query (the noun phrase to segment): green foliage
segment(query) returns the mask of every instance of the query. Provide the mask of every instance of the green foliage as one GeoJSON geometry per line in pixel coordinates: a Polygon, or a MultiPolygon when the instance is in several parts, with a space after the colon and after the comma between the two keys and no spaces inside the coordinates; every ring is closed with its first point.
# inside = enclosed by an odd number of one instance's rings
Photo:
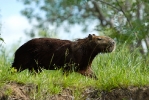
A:
{"type": "Polygon", "coordinates": [[[98,78],[98,80],[91,79],[87,77],[81,75],[75,72],[74,72],[67,76],[63,75],[61,70],[54,70],[56,71],[48,70],[43,70],[43,72],[37,74],[31,73],[27,70],[20,72],[16,72],[13,68],[9,67],[12,66],[8,62],[5,54],[1,55],[0,64],[0,86],[4,86],[2,85],[9,82],[15,82],[25,84],[29,84],[29,83],[37,85],[37,89],[38,89],[34,94],[34,98],[43,99],[44,99],[44,97],[43,93],[56,94],[60,93],[61,92],[63,88],[68,88],[72,90],[75,97],[76,98],[80,99],[81,91],[82,91],[87,87],[91,87],[102,90],[106,90],[107,91],[116,88],[132,86],[143,86],[148,85],[149,81],[148,72],[149,74],[149,63],[147,63],[149,59],[147,60],[144,59],[139,52],[139,49],[137,49],[133,52],[129,52],[127,45],[121,45],[121,43],[113,53],[105,54],[99,54],[95,59],[93,62],[92,66],[94,71],[98,78]]]}
{"type": "Polygon", "coordinates": [[[50,30],[48,29],[41,30],[43,29],[39,30],[38,35],[42,37],[52,37],[52,38],[56,37],[56,32],[53,30],[48,31],[50,30]]]}
{"type": "Polygon", "coordinates": [[[121,87],[136,86],[142,86],[147,85],[149,81],[148,80],[149,64],[145,62],[147,61],[144,59],[143,58],[139,52],[139,50],[135,50],[134,52],[129,52],[129,51],[126,46],[119,46],[119,48],[114,52],[110,54],[99,55],[96,59],[98,59],[99,60],[94,60],[94,65],[93,65],[95,69],[94,69],[99,79],[98,82],[101,84],[96,84],[101,88],[107,90],[109,90],[113,88],[121,87]],[[99,67],[96,67],[97,66],[99,67]]]}
{"type": "Polygon", "coordinates": [[[0,38],[0,41],[4,42],[4,39],[2,38],[0,38]]]}
{"type": "Polygon", "coordinates": [[[134,21],[138,20],[142,21],[141,20],[143,20],[148,23],[147,17],[148,13],[147,8],[148,10],[149,5],[147,4],[145,0],[141,1],[135,0],[137,1],[117,0],[106,0],[102,1],[102,0],[97,1],[93,0],[41,0],[31,0],[33,1],[27,0],[21,0],[21,2],[23,2],[26,7],[27,8],[23,9],[21,13],[29,19],[29,21],[33,21],[35,19],[39,22],[36,26],[40,28],[45,28],[49,25],[47,24],[55,24],[58,26],[62,24],[62,23],[66,21],[70,24],[74,24],[76,23],[81,24],[81,22],[84,26],[85,22],[90,21],[90,22],[97,19],[101,22],[97,24],[101,26],[99,27],[106,26],[110,26],[114,27],[113,25],[118,24],[116,27],[119,28],[125,26],[125,25],[131,28],[135,27],[136,26],[131,23],[134,21]],[[145,13],[141,15],[139,11],[140,10],[141,10],[145,13]],[[106,19],[112,20],[116,20],[115,22],[111,22],[106,19]],[[140,20],[141,19],[140,18],[141,17],[143,18],[140,20]],[[144,6],[144,8],[141,7],[144,6]]]}

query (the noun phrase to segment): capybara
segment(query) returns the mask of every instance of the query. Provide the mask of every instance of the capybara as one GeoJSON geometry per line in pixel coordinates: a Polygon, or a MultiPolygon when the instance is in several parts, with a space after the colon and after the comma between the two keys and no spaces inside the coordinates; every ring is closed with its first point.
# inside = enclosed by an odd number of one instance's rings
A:
{"type": "Polygon", "coordinates": [[[95,77],[92,71],[91,66],[93,60],[98,53],[106,53],[111,52],[115,49],[116,45],[114,40],[109,37],[105,36],[97,36],[93,34],[89,34],[88,37],[87,37],[83,39],[78,39],[74,41],[64,40],[57,39],[51,38],[36,38],[29,41],[22,45],[15,53],[15,57],[12,66],[13,67],[20,71],[27,69],[28,69],[31,71],[34,69],[36,72],[41,71],[42,68],[48,70],[63,69],[63,71],[73,71],[81,73],[83,75],[91,77],[95,77]]]}

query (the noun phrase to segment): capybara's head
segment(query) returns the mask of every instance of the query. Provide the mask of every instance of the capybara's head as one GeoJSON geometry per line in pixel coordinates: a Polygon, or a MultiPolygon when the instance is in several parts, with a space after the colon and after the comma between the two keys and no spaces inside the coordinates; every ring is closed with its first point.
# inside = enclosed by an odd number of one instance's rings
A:
{"type": "Polygon", "coordinates": [[[114,40],[109,37],[105,36],[97,36],[94,34],[90,35],[92,34],[89,34],[88,38],[90,42],[92,47],[94,48],[94,46],[97,51],[98,49],[98,52],[102,53],[106,53],[111,52],[115,50],[116,44],[114,40]]]}

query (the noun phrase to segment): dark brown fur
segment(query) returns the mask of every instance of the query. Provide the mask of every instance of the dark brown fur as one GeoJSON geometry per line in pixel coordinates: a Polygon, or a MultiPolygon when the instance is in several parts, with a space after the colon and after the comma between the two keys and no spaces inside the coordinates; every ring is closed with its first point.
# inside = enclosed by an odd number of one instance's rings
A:
{"type": "Polygon", "coordinates": [[[79,39],[75,41],[64,40],[49,38],[41,38],[33,39],[29,41],[23,45],[16,51],[15,56],[14,63],[13,61],[12,67],[16,68],[16,69],[21,71],[25,69],[29,69],[30,70],[35,69],[33,70],[38,71],[42,68],[50,70],[53,70],[61,68],[65,71],[72,70],[73,70],[87,76],[93,77],[93,74],[91,69],[91,65],[94,58],[98,53],[104,53],[111,52],[114,50],[115,46],[115,42],[111,38],[104,36],[95,36],[94,34],[92,35],[88,34],[90,35],[88,37],[83,39],[79,39]]]}

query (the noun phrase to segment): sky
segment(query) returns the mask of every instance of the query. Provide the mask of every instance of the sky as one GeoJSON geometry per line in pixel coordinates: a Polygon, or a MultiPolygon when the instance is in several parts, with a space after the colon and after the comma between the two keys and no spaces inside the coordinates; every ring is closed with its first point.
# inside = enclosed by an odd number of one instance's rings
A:
{"type": "MultiPolygon", "coordinates": [[[[1,31],[1,37],[4,39],[5,43],[4,45],[7,47],[13,45],[11,44],[16,43],[20,41],[21,40],[20,46],[21,45],[25,42],[29,40],[28,39],[24,32],[26,30],[31,28],[31,26],[28,21],[24,16],[22,16],[20,12],[24,7],[22,3],[16,0],[0,0],[0,23],[2,24],[1,31]]],[[[67,39],[71,40],[69,39],[81,38],[85,37],[89,34],[78,34],[79,33],[81,33],[81,29],[79,25],[78,27],[77,25],[73,27],[73,30],[71,30],[70,34],[69,34],[65,32],[64,31],[62,27],[60,28],[58,36],[61,39],[67,39]],[[76,34],[77,32],[77,35],[76,34]]],[[[89,32],[92,34],[96,34],[96,32],[89,32]]]]}
{"type": "Polygon", "coordinates": [[[23,4],[22,4],[16,0],[0,0],[0,21],[2,25],[1,30],[1,37],[4,39],[5,43],[4,45],[7,46],[11,45],[15,42],[17,42],[21,39],[25,40],[26,37],[24,33],[24,30],[29,28],[31,27],[26,18],[21,15],[20,12],[22,8],[23,10],[23,4]]]}

